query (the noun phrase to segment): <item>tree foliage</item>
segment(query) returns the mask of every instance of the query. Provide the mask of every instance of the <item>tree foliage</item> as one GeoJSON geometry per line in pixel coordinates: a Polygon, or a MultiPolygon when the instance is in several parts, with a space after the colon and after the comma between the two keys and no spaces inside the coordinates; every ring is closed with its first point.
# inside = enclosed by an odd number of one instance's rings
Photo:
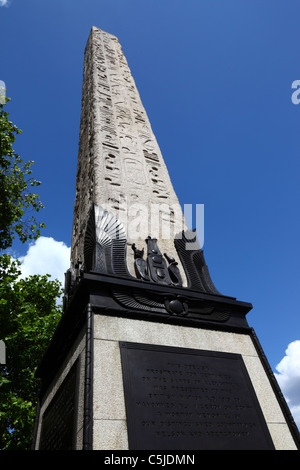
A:
{"type": "MultiPolygon", "coordinates": [[[[9,114],[5,109],[6,104],[0,104],[0,249],[4,250],[11,246],[16,234],[22,242],[32,239],[37,239],[40,235],[40,229],[46,225],[42,223],[37,222],[33,213],[38,212],[44,207],[40,200],[39,195],[31,192],[33,188],[39,186],[40,182],[33,178],[31,167],[34,162],[30,161],[24,162],[14,150],[12,146],[16,138],[22,131],[9,120],[9,114]]],[[[10,101],[7,97],[5,101],[10,101]]]]}
{"type": "MultiPolygon", "coordinates": [[[[61,283],[56,280],[50,280],[50,275],[36,275],[23,279],[21,275],[21,263],[4,253],[0,258],[0,339],[4,341],[6,348],[6,364],[0,364],[0,450],[30,449],[40,383],[33,375],[52,337],[61,315],[62,307],[56,303],[62,292],[61,283]]],[[[8,114],[4,109],[5,104],[0,104],[0,252],[11,247],[16,236],[23,242],[32,239],[37,239],[44,224],[37,222],[33,214],[44,207],[40,201],[38,195],[31,192],[32,188],[40,186],[40,182],[33,178],[31,168],[33,161],[24,162],[12,147],[17,135],[22,132],[8,119],[8,114]]]]}
{"type": "Polygon", "coordinates": [[[62,293],[61,284],[56,280],[50,280],[48,275],[34,275],[24,279],[20,278],[20,262],[4,254],[0,259],[0,331],[6,346],[7,356],[5,365],[0,365],[0,449],[29,449],[31,444],[34,420],[36,410],[39,388],[39,382],[34,375],[37,367],[53,334],[61,315],[61,306],[57,304],[56,300],[62,293]]]}

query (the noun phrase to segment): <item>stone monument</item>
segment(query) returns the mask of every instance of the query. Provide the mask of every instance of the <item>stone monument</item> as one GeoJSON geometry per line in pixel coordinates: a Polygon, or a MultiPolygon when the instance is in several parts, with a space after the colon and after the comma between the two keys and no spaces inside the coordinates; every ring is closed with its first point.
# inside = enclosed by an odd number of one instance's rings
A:
{"type": "Polygon", "coordinates": [[[299,449],[299,433],[253,329],[247,323],[246,316],[253,305],[221,294],[213,284],[195,231],[188,230],[162,156],[118,39],[112,35],[93,27],[85,51],[80,132],[70,270],[66,274],[63,316],[36,373],[42,383],[34,435],[33,449],[138,450],[184,450],[299,449]]]}

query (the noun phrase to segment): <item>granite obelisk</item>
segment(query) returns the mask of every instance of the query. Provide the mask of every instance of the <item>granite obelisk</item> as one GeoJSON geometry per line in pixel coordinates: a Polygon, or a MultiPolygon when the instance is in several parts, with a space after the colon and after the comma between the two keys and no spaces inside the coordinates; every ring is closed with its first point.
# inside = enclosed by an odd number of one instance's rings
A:
{"type": "Polygon", "coordinates": [[[85,51],[79,147],[70,268],[66,274],[63,317],[36,372],[42,383],[34,436],[34,449],[137,450],[248,450],[299,449],[299,433],[254,331],[245,318],[253,305],[222,294],[214,286],[195,232],[186,228],[182,213],[163,159],[119,42],[115,36],[93,27],[85,51]]]}
{"type": "MultiPolygon", "coordinates": [[[[174,190],[157,142],[125,57],[118,39],[112,35],[93,27],[85,51],[80,134],[77,175],[76,197],[75,201],[72,244],[71,265],[75,266],[78,260],[84,260],[84,237],[90,208],[92,203],[105,208],[122,222],[126,231],[127,245],[134,243],[144,245],[147,235],[161,240],[160,250],[168,252],[173,258],[176,254],[173,241],[174,235],[184,228],[182,211],[174,190]]],[[[127,261],[130,270],[133,274],[132,257],[128,256],[127,261]]]]}

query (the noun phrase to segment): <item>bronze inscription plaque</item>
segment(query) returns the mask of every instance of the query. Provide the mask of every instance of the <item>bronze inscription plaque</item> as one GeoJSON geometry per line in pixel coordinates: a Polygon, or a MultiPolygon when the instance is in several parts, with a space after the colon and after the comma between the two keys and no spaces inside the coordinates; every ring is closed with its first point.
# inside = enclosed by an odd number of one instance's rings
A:
{"type": "Polygon", "coordinates": [[[43,416],[41,436],[40,450],[74,450],[74,445],[75,421],[77,408],[76,401],[76,392],[77,372],[78,366],[76,362],[71,369],[46,410],[43,416]]]}
{"type": "Polygon", "coordinates": [[[257,398],[241,355],[236,354],[134,343],[120,342],[129,445],[130,450],[250,450],[274,449],[272,441],[257,398]]]}

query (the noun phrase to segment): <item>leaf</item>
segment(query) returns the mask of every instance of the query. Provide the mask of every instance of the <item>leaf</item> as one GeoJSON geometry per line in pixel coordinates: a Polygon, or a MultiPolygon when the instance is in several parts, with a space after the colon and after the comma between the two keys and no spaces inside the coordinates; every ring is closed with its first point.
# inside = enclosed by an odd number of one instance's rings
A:
{"type": "Polygon", "coordinates": [[[5,301],[0,303],[0,331],[6,345],[7,353],[7,362],[5,366],[0,366],[0,448],[9,450],[30,448],[40,382],[35,376],[35,371],[53,335],[62,314],[62,309],[56,303],[62,292],[62,287],[59,281],[50,279],[47,275],[35,275],[22,279],[18,276],[20,263],[6,254],[0,257],[0,298],[5,301]]]}
{"type": "Polygon", "coordinates": [[[32,214],[32,212],[39,212],[44,206],[39,199],[39,195],[31,192],[32,188],[38,187],[41,183],[32,177],[32,171],[31,167],[35,162],[31,160],[24,163],[20,157],[14,150],[12,145],[15,141],[17,135],[22,132],[8,119],[9,114],[4,109],[5,104],[0,104],[0,250],[4,250],[11,247],[16,234],[24,244],[27,240],[36,239],[40,236],[40,229],[44,228],[44,224],[38,222],[32,214]]]}

